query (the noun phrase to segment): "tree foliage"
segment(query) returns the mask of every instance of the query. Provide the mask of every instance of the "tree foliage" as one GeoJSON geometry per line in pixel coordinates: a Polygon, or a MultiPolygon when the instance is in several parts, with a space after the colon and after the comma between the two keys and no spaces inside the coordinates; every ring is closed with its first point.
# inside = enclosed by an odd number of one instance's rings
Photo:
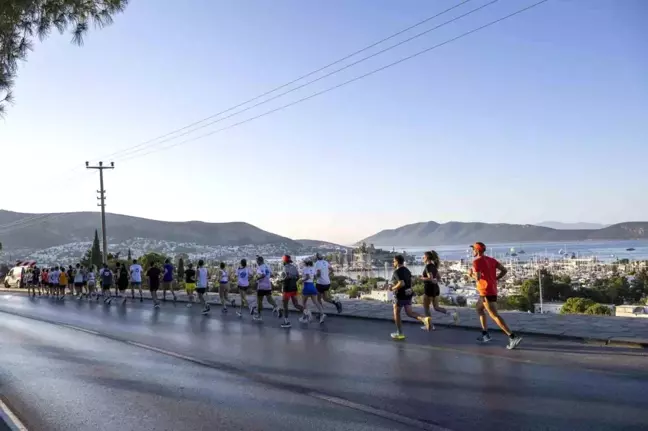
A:
{"type": "Polygon", "coordinates": [[[72,42],[77,45],[83,45],[83,37],[91,25],[100,28],[112,23],[113,16],[124,10],[129,0],[3,0],[0,4],[0,116],[5,112],[6,104],[12,101],[12,90],[18,67],[18,61],[26,61],[28,52],[32,50],[35,38],[43,40],[55,29],[61,34],[70,28],[72,36],[72,42]]]}
{"type": "Polygon", "coordinates": [[[98,268],[102,267],[103,259],[101,248],[99,241],[98,232],[99,231],[95,230],[95,234],[92,246],[90,250],[90,263],[98,268]]]}
{"type": "Polygon", "coordinates": [[[561,309],[561,314],[568,314],[583,313],[590,307],[597,304],[590,299],[586,298],[569,298],[565,303],[561,309]]]}
{"type": "Polygon", "coordinates": [[[145,268],[150,268],[154,263],[158,265],[158,267],[162,266],[167,258],[166,256],[159,253],[152,252],[144,255],[138,258],[138,262],[145,268]]]}
{"type": "Polygon", "coordinates": [[[585,310],[585,314],[594,315],[612,315],[611,310],[610,308],[604,305],[600,304],[594,304],[589,307],[585,310]]]}

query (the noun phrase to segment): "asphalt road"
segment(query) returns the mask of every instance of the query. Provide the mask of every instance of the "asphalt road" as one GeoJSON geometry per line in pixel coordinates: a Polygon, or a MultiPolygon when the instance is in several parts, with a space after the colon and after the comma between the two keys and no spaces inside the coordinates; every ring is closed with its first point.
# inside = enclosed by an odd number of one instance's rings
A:
{"type": "Polygon", "coordinates": [[[103,429],[173,430],[194,429],[344,429],[353,430],[372,429],[492,430],[513,429],[536,430],[645,430],[648,423],[648,356],[646,350],[608,347],[527,336],[518,350],[506,351],[506,338],[496,333],[490,345],[477,345],[475,332],[461,329],[440,328],[427,334],[414,325],[406,325],[407,341],[395,342],[388,337],[393,328],[389,322],[333,317],[323,325],[301,326],[294,317],[292,330],[280,329],[278,320],[266,313],[264,324],[253,323],[247,315],[243,320],[214,308],[210,317],[201,316],[198,307],[188,309],[182,304],[166,303],[156,312],[149,302],[108,306],[69,299],[62,303],[43,298],[31,299],[19,294],[0,295],[0,387],[2,398],[32,430],[103,429]]]}

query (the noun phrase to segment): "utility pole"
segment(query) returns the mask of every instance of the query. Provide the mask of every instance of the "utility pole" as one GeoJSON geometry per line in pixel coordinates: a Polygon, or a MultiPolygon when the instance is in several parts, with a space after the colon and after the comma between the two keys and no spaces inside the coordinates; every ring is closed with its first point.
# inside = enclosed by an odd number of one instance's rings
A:
{"type": "Polygon", "coordinates": [[[100,178],[100,190],[96,190],[99,195],[97,199],[101,202],[97,205],[101,207],[102,227],[102,245],[103,263],[106,264],[107,262],[107,237],[106,230],[105,207],[105,192],[103,178],[103,171],[106,169],[114,169],[114,162],[110,162],[110,166],[104,166],[102,161],[99,162],[97,166],[90,166],[86,160],[86,168],[99,170],[100,178]]]}

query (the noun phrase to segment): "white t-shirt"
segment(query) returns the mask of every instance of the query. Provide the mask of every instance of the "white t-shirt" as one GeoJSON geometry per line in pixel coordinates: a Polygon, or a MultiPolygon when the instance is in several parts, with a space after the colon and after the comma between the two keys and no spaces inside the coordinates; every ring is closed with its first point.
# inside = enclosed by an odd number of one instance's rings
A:
{"type": "Polygon", "coordinates": [[[315,264],[314,271],[320,271],[320,276],[316,280],[318,284],[323,285],[330,285],[329,268],[329,263],[324,260],[318,260],[315,264]]]}
{"type": "Polygon", "coordinates": [[[228,283],[229,281],[229,276],[227,271],[222,269],[220,271],[220,283],[228,283]]]}
{"type": "Polygon", "coordinates": [[[271,272],[267,265],[264,263],[259,265],[256,272],[260,276],[264,276],[263,278],[259,278],[257,288],[259,290],[271,290],[272,286],[271,285],[270,276],[271,278],[271,272]]]}
{"type": "Polygon", "coordinates": [[[84,274],[82,270],[80,269],[75,269],[76,273],[75,271],[74,282],[77,283],[82,283],[84,279],[84,274]]]}
{"type": "Polygon", "coordinates": [[[238,282],[238,286],[245,287],[249,287],[249,283],[250,271],[247,267],[243,268],[238,268],[237,270],[238,282]]]}
{"type": "Polygon", "coordinates": [[[143,269],[141,265],[137,264],[130,265],[131,281],[137,283],[141,283],[142,281],[142,277],[143,269]]]}
{"type": "Polygon", "coordinates": [[[87,278],[88,282],[94,282],[95,280],[95,275],[94,271],[90,270],[87,274],[87,278]]]}
{"type": "Polygon", "coordinates": [[[315,268],[311,266],[308,266],[303,269],[302,273],[302,277],[304,281],[304,283],[314,283],[315,276],[316,272],[315,268]]]}
{"type": "Polygon", "coordinates": [[[208,279],[208,273],[207,269],[203,267],[199,267],[197,270],[197,280],[196,287],[199,288],[205,288],[207,287],[208,279]]]}

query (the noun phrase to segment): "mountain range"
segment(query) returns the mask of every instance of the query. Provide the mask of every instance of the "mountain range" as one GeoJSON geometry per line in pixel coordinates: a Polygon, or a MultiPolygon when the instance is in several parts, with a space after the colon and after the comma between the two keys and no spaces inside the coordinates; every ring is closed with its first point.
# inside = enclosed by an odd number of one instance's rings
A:
{"type": "MultiPolygon", "coordinates": [[[[244,222],[218,223],[209,223],[197,221],[177,222],[165,222],[130,216],[107,213],[106,218],[108,238],[110,242],[120,243],[134,238],[144,238],[156,240],[207,245],[234,246],[249,245],[282,244],[288,249],[297,248],[301,245],[291,239],[268,232],[244,222]]],[[[5,249],[25,248],[30,249],[41,249],[75,242],[92,241],[96,228],[101,232],[101,217],[99,212],[80,212],[49,214],[29,214],[0,210],[0,241],[5,249]]]]}
{"type": "Polygon", "coordinates": [[[535,225],[554,229],[563,230],[574,230],[591,229],[591,230],[604,228],[610,225],[605,224],[597,223],[582,222],[572,223],[568,223],[553,221],[545,221],[540,223],[536,223],[535,225]]]}
{"type": "Polygon", "coordinates": [[[534,225],[499,224],[452,222],[441,224],[431,221],[406,225],[395,229],[384,230],[361,241],[367,243],[383,246],[420,246],[470,244],[479,241],[487,243],[553,242],[570,241],[605,240],[648,239],[648,222],[628,222],[616,224],[599,229],[556,229],[534,225]]]}

